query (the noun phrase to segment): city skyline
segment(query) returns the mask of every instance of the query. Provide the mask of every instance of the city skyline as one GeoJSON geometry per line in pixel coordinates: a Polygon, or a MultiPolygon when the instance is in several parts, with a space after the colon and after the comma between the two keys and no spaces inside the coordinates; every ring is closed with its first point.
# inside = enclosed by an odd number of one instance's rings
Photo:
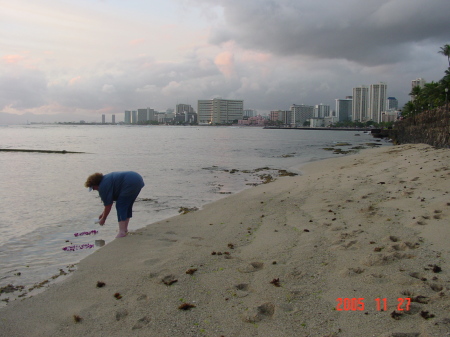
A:
{"type": "Polygon", "coordinates": [[[102,114],[117,114],[134,107],[151,107],[160,112],[181,102],[195,106],[198,99],[224,98],[245,100],[245,106],[266,115],[272,110],[288,109],[291,104],[324,104],[332,106],[335,100],[351,95],[352,88],[359,85],[381,82],[389,83],[389,95],[398,98],[401,107],[409,100],[410,84],[412,79],[423,78],[430,82],[440,80],[448,66],[446,58],[438,53],[441,46],[448,43],[450,2],[446,0],[430,0],[425,7],[421,2],[406,2],[402,0],[388,0],[367,2],[348,0],[336,7],[331,0],[317,1],[272,0],[243,1],[170,0],[163,2],[100,0],[83,0],[72,2],[18,0],[10,2],[0,0],[0,22],[5,33],[0,50],[0,112],[19,115],[24,114],[82,116],[87,120],[99,120],[102,114]]]}

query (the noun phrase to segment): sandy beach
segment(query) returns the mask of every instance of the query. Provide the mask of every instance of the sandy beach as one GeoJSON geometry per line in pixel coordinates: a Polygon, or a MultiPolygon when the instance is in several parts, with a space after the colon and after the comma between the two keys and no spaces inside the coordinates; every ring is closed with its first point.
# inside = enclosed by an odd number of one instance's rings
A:
{"type": "Polygon", "coordinates": [[[255,187],[205,206],[202,210],[181,215],[149,225],[105,246],[79,263],[78,269],[62,282],[52,285],[44,292],[31,298],[13,301],[0,311],[0,336],[293,336],[386,336],[399,337],[450,336],[450,150],[415,144],[365,150],[358,154],[319,161],[305,165],[302,176],[278,178],[275,182],[255,187]]]}

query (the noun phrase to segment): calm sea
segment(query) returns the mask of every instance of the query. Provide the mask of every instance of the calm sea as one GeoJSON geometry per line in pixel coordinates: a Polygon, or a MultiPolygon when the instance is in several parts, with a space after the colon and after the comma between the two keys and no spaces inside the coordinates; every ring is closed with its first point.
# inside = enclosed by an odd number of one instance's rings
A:
{"type": "MultiPolygon", "coordinates": [[[[103,209],[97,192],[88,192],[83,184],[90,173],[131,170],[139,172],[143,177],[146,184],[134,206],[134,215],[130,223],[130,229],[134,230],[177,214],[180,207],[198,207],[261,182],[259,175],[263,173],[276,174],[276,169],[286,169],[298,173],[301,165],[308,162],[338,155],[323,149],[345,141],[354,146],[375,142],[371,136],[358,131],[329,131],[267,130],[259,128],[138,126],[86,125],[25,125],[21,126],[0,126],[0,148],[79,151],[84,153],[75,154],[0,152],[0,288],[8,285],[25,286],[25,290],[16,294],[27,292],[32,286],[73,269],[72,265],[114,239],[117,229],[117,220],[114,208],[103,228],[93,223],[103,209]],[[267,167],[275,170],[256,172],[252,170],[267,167]],[[89,234],[75,236],[78,232],[89,234]],[[230,173],[233,168],[239,172],[230,173]]],[[[14,294],[3,293],[0,299],[12,298],[14,294]]]]}

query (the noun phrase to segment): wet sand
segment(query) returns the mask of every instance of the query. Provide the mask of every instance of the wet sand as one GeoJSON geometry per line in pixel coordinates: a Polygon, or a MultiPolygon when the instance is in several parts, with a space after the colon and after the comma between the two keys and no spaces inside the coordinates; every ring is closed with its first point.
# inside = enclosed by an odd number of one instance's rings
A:
{"type": "Polygon", "coordinates": [[[12,302],[0,311],[0,336],[344,336],[444,336],[450,334],[450,179],[450,150],[433,148],[425,145],[403,145],[367,150],[355,155],[319,161],[304,167],[302,176],[279,178],[274,182],[252,188],[205,206],[202,210],[191,212],[149,225],[109,244],[83,260],[71,276],[35,297],[12,302]]]}

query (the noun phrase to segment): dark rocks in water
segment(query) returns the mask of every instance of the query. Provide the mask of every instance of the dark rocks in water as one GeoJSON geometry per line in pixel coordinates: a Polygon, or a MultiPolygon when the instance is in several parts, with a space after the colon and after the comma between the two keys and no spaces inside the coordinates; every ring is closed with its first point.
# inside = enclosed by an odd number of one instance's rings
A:
{"type": "Polygon", "coordinates": [[[0,287],[0,294],[3,293],[11,293],[20,290],[20,291],[24,289],[24,286],[15,286],[11,284],[8,284],[8,285],[4,287],[0,287]]]}
{"type": "Polygon", "coordinates": [[[85,153],[83,152],[75,152],[63,150],[62,151],[48,150],[41,150],[23,149],[0,149],[0,152],[27,152],[46,153],[57,153],[61,154],[74,153],[85,153]]]}

